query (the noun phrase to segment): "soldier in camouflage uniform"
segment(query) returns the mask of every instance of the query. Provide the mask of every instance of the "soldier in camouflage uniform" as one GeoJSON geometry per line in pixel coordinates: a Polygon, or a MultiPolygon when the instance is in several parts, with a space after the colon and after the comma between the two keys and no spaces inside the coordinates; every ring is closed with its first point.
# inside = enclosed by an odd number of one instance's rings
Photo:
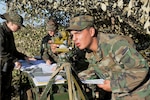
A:
{"type": "Polygon", "coordinates": [[[53,57],[55,57],[54,53],[53,55],[52,52],[50,50],[50,44],[52,41],[52,39],[56,33],[57,25],[54,19],[50,19],[47,23],[46,27],[46,31],[49,33],[45,36],[44,36],[42,40],[40,54],[41,52],[41,58],[47,63],[45,64],[51,65],[49,64],[55,63],[55,61],[53,57]]]}
{"type": "Polygon", "coordinates": [[[15,32],[19,30],[23,25],[23,18],[19,14],[12,12],[8,12],[10,13],[5,13],[2,15],[0,15],[1,18],[6,20],[6,22],[2,23],[4,24],[0,26],[0,76],[0,90],[0,100],[11,100],[11,85],[12,75],[12,71],[15,65],[16,70],[17,68],[18,70],[21,66],[21,63],[17,60],[21,59],[29,61],[31,59],[24,54],[17,51],[14,40],[13,32],[15,32]]]}
{"type": "Polygon", "coordinates": [[[71,33],[73,37],[72,37],[75,44],[80,50],[86,49],[86,56],[90,64],[88,69],[83,71],[82,72],[78,74],[80,78],[84,79],[99,78],[103,78],[104,80],[104,84],[95,84],[100,88],[101,88],[106,91],[111,92],[112,92],[111,100],[150,100],[150,79],[149,81],[150,74],[149,67],[147,62],[142,56],[133,46],[124,36],[121,36],[113,34],[108,34],[100,32],[98,32],[96,28],[94,26],[94,19],[92,16],[88,15],[82,15],[74,17],[70,21],[70,25],[67,30],[71,33]]]}

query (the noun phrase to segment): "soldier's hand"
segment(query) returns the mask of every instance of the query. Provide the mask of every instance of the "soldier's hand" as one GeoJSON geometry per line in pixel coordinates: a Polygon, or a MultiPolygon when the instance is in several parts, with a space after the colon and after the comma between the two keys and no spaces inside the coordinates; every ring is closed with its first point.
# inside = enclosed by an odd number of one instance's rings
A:
{"type": "Polygon", "coordinates": [[[101,88],[106,91],[111,92],[112,91],[111,88],[110,84],[110,80],[106,80],[105,79],[104,84],[100,84],[96,85],[100,88],[101,88]]]}
{"type": "Polygon", "coordinates": [[[18,71],[21,67],[21,63],[18,61],[16,61],[15,64],[15,69],[18,69],[18,71]]]}
{"type": "Polygon", "coordinates": [[[32,61],[38,60],[36,58],[32,57],[28,57],[28,60],[34,60],[32,61]]]}
{"type": "Polygon", "coordinates": [[[30,60],[35,61],[36,59],[32,57],[26,57],[24,58],[28,64],[29,62],[30,64],[30,60]]]}
{"type": "Polygon", "coordinates": [[[49,40],[48,43],[51,44],[53,43],[52,40],[49,40]]]}
{"type": "Polygon", "coordinates": [[[50,60],[46,60],[46,64],[49,65],[51,65],[52,62],[50,60]]]}
{"type": "Polygon", "coordinates": [[[56,50],[57,47],[58,49],[59,45],[55,44],[50,44],[51,50],[53,53],[57,53],[56,50]]]}

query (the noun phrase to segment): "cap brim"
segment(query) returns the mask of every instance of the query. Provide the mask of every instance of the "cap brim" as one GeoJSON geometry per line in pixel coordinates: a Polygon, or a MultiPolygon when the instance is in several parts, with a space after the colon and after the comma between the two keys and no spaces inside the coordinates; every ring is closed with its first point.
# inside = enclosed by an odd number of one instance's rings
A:
{"type": "Polygon", "coordinates": [[[76,31],[80,31],[86,28],[87,27],[75,26],[74,25],[69,27],[65,30],[70,31],[72,30],[76,31]]]}
{"type": "Polygon", "coordinates": [[[25,27],[25,25],[21,25],[21,27],[25,27]]]}
{"type": "Polygon", "coordinates": [[[3,13],[5,14],[0,15],[1,18],[6,20],[9,21],[10,21],[10,18],[8,13],[3,13]]]}
{"type": "Polygon", "coordinates": [[[16,23],[17,22],[11,22],[21,27],[25,27],[25,25],[16,23]]]}

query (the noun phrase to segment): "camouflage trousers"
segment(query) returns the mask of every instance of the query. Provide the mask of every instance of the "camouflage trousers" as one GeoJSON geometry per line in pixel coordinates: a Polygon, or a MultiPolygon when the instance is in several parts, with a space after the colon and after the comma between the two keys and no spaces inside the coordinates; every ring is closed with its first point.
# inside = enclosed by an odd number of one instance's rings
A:
{"type": "Polygon", "coordinates": [[[150,96],[143,97],[143,98],[136,94],[133,94],[128,96],[117,98],[112,98],[112,100],[150,100],[150,96]]]}
{"type": "Polygon", "coordinates": [[[11,85],[13,90],[12,94],[12,98],[16,98],[13,100],[32,100],[32,93],[30,85],[26,74],[21,71],[17,69],[14,69],[12,72],[12,80],[11,85]],[[15,99],[19,97],[21,99],[15,99]]]}

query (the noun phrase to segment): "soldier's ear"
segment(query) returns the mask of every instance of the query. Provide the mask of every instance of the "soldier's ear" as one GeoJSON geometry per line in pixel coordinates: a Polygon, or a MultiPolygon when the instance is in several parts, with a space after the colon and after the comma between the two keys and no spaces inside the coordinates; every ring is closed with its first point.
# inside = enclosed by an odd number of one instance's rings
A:
{"type": "Polygon", "coordinates": [[[90,27],[89,31],[92,37],[96,36],[95,35],[95,29],[92,27],[90,27]]]}

